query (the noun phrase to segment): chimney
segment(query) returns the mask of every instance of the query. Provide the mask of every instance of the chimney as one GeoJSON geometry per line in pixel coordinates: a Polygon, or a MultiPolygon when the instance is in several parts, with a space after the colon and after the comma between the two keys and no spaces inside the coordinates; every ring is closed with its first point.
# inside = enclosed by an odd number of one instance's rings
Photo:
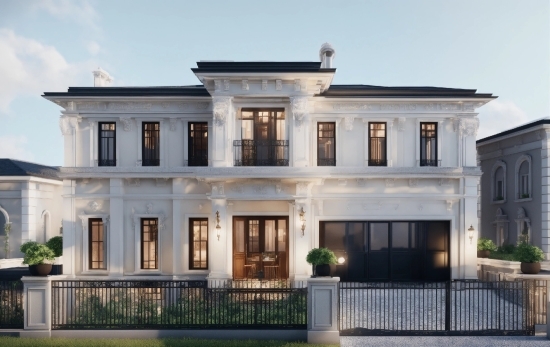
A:
{"type": "Polygon", "coordinates": [[[114,79],[105,71],[99,67],[98,68],[97,70],[93,71],[94,81],[94,87],[108,87],[114,79]]]}
{"type": "Polygon", "coordinates": [[[335,55],[335,51],[331,44],[329,43],[324,43],[321,47],[319,53],[321,64],[321,68],[333,68],[332,63],[333,58],[335,55]]]}

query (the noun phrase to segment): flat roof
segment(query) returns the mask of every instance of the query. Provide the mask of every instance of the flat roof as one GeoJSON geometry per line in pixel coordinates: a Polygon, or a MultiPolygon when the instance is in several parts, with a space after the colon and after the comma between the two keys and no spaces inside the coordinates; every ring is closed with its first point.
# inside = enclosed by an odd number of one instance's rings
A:
{"type": "Polygon", "coordinates": [[[0,176],[31,176],[62,181],[62,179],[58,177],[59,171],[59,167],[54,167],[28,162],[6,158],[0,158],[0,176]]]}
{"type": "Polygon", "coordinates": [[[67,92],[44,92],[43,97],[56,97],[61,96],[68,97],[91,96],[104,96],[109,97],[130,96],[134,97],[143,96],[186,96],[209,97],[211,96],[203,85],[193,85],[189,86],[156,86],[134,87],[69,87],[67,92]]]}
{"type": "Polygon", "coordinates": [[[318,95],[325,97],[406,97],[410,98],[419,97],[432,97],[483,98],[498,98],[489,93],[477,93],[477,89],[468,89],[448,88],[424,86],[403,86],[391,87],[367,85],[357,84],[352,85],[332,85],[324,92],[318,95]]]}
{"type": "Polygon", "coordinates": [[[255,72],[259,73],[268,72],[277,72],[281,73],[288,72],[310,72],[333,73],[337,70],[333,68],[321,68],[321,62],[285,62],[253,61],[247,62],[217,61],[201,61],[197,63],[197,68],[190,69],[195,73],[237,73],[246,72],[251,73],[255,72]]]}
{"type": "Polygon", "coordinates": [[[484,142],[504,136],[517,132],[541,125],[546,124],[550,124],[550,118],[542,118],[511,129],[506,130],[502,132],[477,140],[476,143],[477,144],[484,142]]]}

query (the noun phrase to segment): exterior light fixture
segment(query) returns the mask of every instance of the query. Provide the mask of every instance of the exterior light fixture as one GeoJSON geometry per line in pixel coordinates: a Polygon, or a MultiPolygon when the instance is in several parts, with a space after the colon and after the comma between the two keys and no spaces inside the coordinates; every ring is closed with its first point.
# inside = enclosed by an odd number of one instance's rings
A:
{"type": "Polygon", "coordinates": [[[219,242],[221,230],[220,221],[219,211],[217,211],[216,214],[216,224],[217,222],[215,229],[216,227],[217,238],[219,242]]]}
{"type": "Polygon", "coordinates": [[[475,230],[471,224],[470,227],[468,229],[468,236],[470,240],[470,244],[472,244],[472,242],[474,235],[474,230],[475,230]]]}
{"type": "Polygon", "coordinates": [[[302,224],[301,226],[302,236],[304,236],[305,232],[305,212],[302,206],[301,209],[299,212],[299,217],[302,224]]]}
{"type": "Polygon", "coordinates": [[[345,258],[341,256],[340,258],[339,256],[338,260],[337,258],[338,264],[342,264],[345,263],[345,258]]]}

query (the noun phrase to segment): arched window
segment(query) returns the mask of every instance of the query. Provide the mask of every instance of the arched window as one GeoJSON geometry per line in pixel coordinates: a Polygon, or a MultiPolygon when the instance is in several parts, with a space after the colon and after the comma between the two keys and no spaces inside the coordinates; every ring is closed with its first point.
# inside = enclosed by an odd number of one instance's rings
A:
{"type": "Polygon", "coordinates": [[[500,160],[499,160],[493,165],[491,177],[492,184],[491,185],[491,194],[493,203],[502,203],[506,201],[506,163],[500,160]]]}
{"type": "Polygon", "coordinates": [[[531,180],[531,156],[525,154],[520,156],[516,162],[515,170],[516,200],[528,199],[532,199],[531,180]]]}

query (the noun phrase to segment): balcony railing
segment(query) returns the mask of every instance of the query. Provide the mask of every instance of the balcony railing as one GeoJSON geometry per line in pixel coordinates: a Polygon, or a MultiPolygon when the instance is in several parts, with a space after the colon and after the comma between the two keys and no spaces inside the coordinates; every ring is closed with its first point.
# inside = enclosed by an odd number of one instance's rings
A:
{"type": "Polygon", "coordinates": [[[234,166],[289,166],[289,140],[234,140],[234,147],[235,159],[234,166]]]}
{"type": "Polygon", "coordinates": [[[419,162],[419,166],[430,166],[437,167],[441,166],[441,160],[433,159],[421,159],[417,162],[419,162]]]}
{"type": "Polygon", "coordinates": [[[387,166],[387,160],[385,159],[369,159],[368,162],[368,166],[387,166]]]}
{"type": "Polygon", "coordinates": [[[322,158],[324,159],[318,158],[317,161],[317,166],[336,166],[336,159],[334,158],[322,158]]]}
{"type": "Polygon", "coordinates": [[[117,164],[118,160],[114,159],[97,159],[99,160],[95,160],[95,162],[96,166],[100,167],[107,166],[113,166],[111,167],[117,166],[117,164]]]}
{"type": "Polygon", "coordinates": [[[187,166],[209,166],[208,157],[208,155],[206,154],[199,154],[201,155],[196,155],[189,157],[189,159],[187,161],[187,166]]]}
{"type": "Polygon", "coordinates": [[[160,166],[160,159],[142,159],[141,164],[141,166],[160,166]]]}

